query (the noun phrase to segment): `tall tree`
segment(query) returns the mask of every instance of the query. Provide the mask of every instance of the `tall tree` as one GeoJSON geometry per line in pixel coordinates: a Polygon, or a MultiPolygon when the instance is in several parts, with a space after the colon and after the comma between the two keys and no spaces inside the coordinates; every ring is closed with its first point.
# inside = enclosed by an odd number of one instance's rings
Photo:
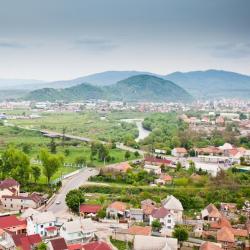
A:
{"type": "Polygon", "coordinates": [[[85,200],[84,196],[84,192],[80,189],[75,189],[68,192],[66,196],[65,201],[70,210],[71,210],[76,213],[79,212],[79,208],[80,204],[82,204],[85,200]]]}
{"type": "Polygon", "coordinates": [[[26,154],[19,150],[12,147],[8,147],[3,153],[2,156],[1,168],[2,178],[9,176],[15,179],[21,183],[25,183],[29,178],[30,170],[30,162],[29,158],[26,154]]]}
{"type": "Polygon", "coordinates": [[[32,166],[31,171],[32,174],[35,182],[35,184],[41,175],[41,169],[37,166],[32,166]]]}
{"type": "Polygon", "coordinates": [[[63,162],[63,157],[60,155],[55,155],[48,152],[47,150],[43,149],[41,152],[41,159],[43,167],[43,172],[47,179],[47,183],[49,184],[52,176],[56,173],[58,169],[62,166],[63,162]]]}

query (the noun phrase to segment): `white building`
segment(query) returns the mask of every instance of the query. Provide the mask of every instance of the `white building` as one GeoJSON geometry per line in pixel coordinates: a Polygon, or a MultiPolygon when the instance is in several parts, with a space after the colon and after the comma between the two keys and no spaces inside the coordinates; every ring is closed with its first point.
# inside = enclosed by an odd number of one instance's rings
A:
{"type": "Polygon", "coordinates": [[[96,228],[93,222],[90,218],[86,218],[88,219],[83,219],[67,222],[64,223],[60,229],[60,236],[65,239],[66,242],[71,244],[72,243],[81,242],[85,242],[90,239],[94,237],[94,233],[96,232],[96,228]]]}
{"type": "Polygon", "coordinates": [[[175,225],[175,219],[174,214],[165,208],[164,207],[160,207],[162,208],[154,209],[149,217],[149,222],[151,226],[154,220],[159,220],[162,225],[162,229],[165,230],[170,230],[174,229],[175,225]]]}
{"type": "Polygon", "coordinates": [[[173,213],[176,223],[182,223],[183,209],[183,207],[180,201],[172,195],[169,195],[167,198],[162,201],[162,206],[166,209],[173,213]]]}
{"type": "Polygon", "coordinates": [[[161,173],[161,167],[157,165],[153,165],[145,164],[144,166],[144,170],[148,172],[148,173],[152,173],[151,172],[157,175],[160,175],[161,173]]]}
{"type": "Polygon", "coordinates": [[[55,228],[56,218],[52,212],[48,211],[49,212],[41,212],[37,214],[34,214],[27,218],[27,234],[29,235],[34,234],[38,234],[42,237],[49,237],[56,236],[57,234],[57,230],[56,226],[55,228]]]}

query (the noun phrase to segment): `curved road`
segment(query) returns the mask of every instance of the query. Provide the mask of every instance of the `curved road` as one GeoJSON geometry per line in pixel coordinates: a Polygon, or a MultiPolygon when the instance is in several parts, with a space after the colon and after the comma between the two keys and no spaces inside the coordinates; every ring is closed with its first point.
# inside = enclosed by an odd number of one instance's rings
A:
{"type": "Polygon", "coordinates": [[[69,213],[67,206],[65,202],[65,197],[66,195],[70,190],[78,188],[86,182],[90,176],[93,176],[98,174],[98,170],[90,168],[85,168],[79,173],[69,178],[70,179],[63,180],[63,183],[61,189],[60,189],[58,194],[56,194],[54,199],[46,206],[45,210],[50,211],[54,213],[56,217],[64,218],[68,218],[73,216],[69,213]]]}

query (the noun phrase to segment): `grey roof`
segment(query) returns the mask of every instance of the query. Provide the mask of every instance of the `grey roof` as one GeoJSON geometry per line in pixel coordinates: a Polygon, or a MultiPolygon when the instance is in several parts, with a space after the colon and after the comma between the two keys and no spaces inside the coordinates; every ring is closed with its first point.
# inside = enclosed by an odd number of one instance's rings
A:
{"type": "Polygon", "coordinates": [[[162,201],[162,205],[167,209],[172,210],[176,210],[183,211],[183,207],[180,201],[172,195],[169,195],[167,198],[162,201]]]}
{"type": "Polygon", "coordinates": [[[46,212],[42,212],[35,214],[34,213],[31,217],[34,223],[38,224],[42,224],[51,222],[56,221],[56,218],[52,212],[48,211],[46,212]]]}
{"type": "Polygon", "coordinates": [[[178,249],[174,247],[174,240],[168,243],[167,240],[168,242],[167,238],[163,237],[147,236],[139,235],[135,235],[134,242],[134,250],[176,250],[178,249]]]}

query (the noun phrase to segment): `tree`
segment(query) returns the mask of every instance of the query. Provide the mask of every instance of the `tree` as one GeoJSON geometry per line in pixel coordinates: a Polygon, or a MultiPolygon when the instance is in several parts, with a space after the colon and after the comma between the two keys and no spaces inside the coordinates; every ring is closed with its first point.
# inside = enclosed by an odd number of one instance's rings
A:
{"type": "Polygon", "coordinates": [[[61,144],[64,148],[66,137],[65,136],[67,128],[65,127],[63,127],[62,129],[62,133],[63,137],[62,135],[62,142],[61,144]]]}
{"type": "Polygon", "coordinates": [[[85,165],[86,163],[86,157],[82,156],[78,156],[77,158],[76,156],[75,163],[77,165],[85,165]]]}
{"type": "Polygon", "coordinates": [[[9,147],[4,151],[2,155],[1,168],[2,178],[6,178],[4,177],[10,176],[15,179],[19,182],[21,183],[25,183],[29,178],[30,168],[30,162],[29,158],[26,154],[19,150],[12,147],[9,147]]]}
{"type": "Polygon", "coordinates": [[[35,182],[35,184],[40,177],[41,175],[41,169],[37,166],[32,166],[31,171],[32,174],[35,182]]]}
{"type": "Polygon", "coordinates": [[[153,230],[157,231],[161,231],[159,230],[163,227],[162,226],[159,220],[153,220],[151,225],[152,225],[153,230]]]}
{"type": "Polygon", "coordinates": [[[46,250],[47,249],[47,245],[43,242],[41,243],[34,249],[39,250],[46,250]]]}
{"type": "Polygon", "coordinates": [[[54,138],[52,138],[50,144],[49,143],[50,151],[51,153],[56,154],[57,150],[57,146],[55,142],[54,138]]]}
{"type": "Polygon", "coordinates": [[[181,227],[176,227],[173,233],[173,237],[178,239],[178,241],[182,242],[187,240],[188,238],[188,232],[185,228],[181,227]]]}
{"type": "Polygon", "coordinates": [[[104,209],[99,210],[97,214],[97,217],[101,219],[105,218],[106,216],[106,209],[102,208],[104,209]]]}
{"type": "Polygon", "coordinates": [[[70,210],[76,213],[79,212],[79,208],[80,204],[82,204],[85,200],[84,196],[84,192],[80,189],[75,189],[70,191],[67,193],[65,201],[70,210]]]}
{"type": "Polygon", "coordinates": [[[60,155],[55,155],[50,153],[46,150],[42,150],[41,152],[41,156],[40,157],[42,162],[43,168],[43,172],[44,174],[47,178],[47,182],[49,185],[52,176],[56,173],[58,169],[62,166],[63,162],[63,157],[60,155]]]}
{"type": "Polygon", "coordinates": [[[247,217],[243,215],[240,215],[239,220],[240,225],[241,224],[245,224],[247,220],[247,217]]]}
{"type": "Polygon", "coordinates": [[[134,154],[134,155],[137,159],[140,155],[138,151],[135,151],[134,154]]]}
{"type": "Polygon", "coordinates": [[[131,156],[129,151],[126,151],[125,154],[125,156],[124,156],[127,161],[130,157],[131,156]]]}
{"type": "Polygon", "coordinates": [[[178,162],[176,166],[176,171],[180,171],[182,168],[182,166],[180,162],[178,162]]]}
{"type": "Polygon", "coordinates": [[[192,174],[196,172],[195,162],[191,160],[190,159],[188,171],[191,175],[192,174]]]}

